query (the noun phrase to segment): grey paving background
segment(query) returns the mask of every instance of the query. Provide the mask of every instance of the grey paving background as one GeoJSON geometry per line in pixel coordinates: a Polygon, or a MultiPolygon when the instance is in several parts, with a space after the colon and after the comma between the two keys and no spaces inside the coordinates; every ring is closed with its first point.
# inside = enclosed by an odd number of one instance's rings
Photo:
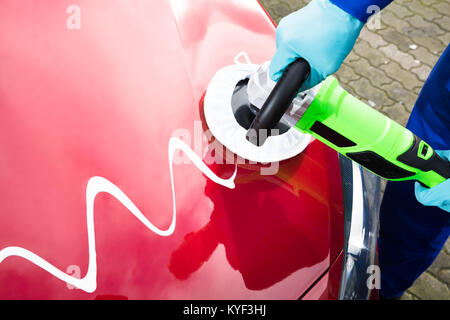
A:
{"type": "MultiPolygon", "coordinates": [[[[375,16],[364,28],[352,52],[347,58],[336,75],[343,87],[351,93],[400,123],[405,125],[422,86],[432,68],[450,41],[450,2],[446,0],[397,0],[375,16]]],[[[414,284],[403,296],[402,299],[443,299],[450,300],[450,238],[433,264],[414,284]]],[[[282,17],[306,5],[310,0],[262,0],[260,1],[277,24],[282,17]]]]}

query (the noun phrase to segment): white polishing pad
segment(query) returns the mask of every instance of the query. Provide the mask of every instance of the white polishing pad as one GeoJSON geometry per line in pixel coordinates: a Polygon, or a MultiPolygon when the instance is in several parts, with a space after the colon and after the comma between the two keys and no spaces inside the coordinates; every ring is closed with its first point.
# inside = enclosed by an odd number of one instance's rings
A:
{"type": "Polygon", "coordinates": [[[260,66],[253,64],[244,64],[238,63],[220,69],[215,75],[211,81],[207,89],[204,100],[204,111],[206,120],[210,130],[216,139],[232,152],[245,159],[256,162],[265,163],[281,161],[295,156],[304,150],[311,140],[311,135],[301,133],[298,129],[290,128],[286,133],[276,136],[269,136],[266,141],[261,147],[257,147],[246,139],[247,130],[239,125],[234,116],[231,104],[232,96],[238,82],[253,74],[260,66]]]}

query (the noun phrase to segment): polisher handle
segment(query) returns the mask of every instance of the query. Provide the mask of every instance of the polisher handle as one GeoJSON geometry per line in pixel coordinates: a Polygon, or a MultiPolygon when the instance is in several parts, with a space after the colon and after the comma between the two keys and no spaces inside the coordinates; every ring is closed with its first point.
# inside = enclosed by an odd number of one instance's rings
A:
{"type": "Polygon", "coordinates": [[[257,146],[262,146],[271,133],[271,131],[281,119],[298,93],[303,84],[309,76],[311,71],[309,63],[304,58],[299,58],[286,67],[281,77],[278,81],[267,99],[250,126],[246,136],[246,139],[257,146]]]}
{"type": "Polygon", "coordinates": [[[386,179],[395,181],[416,180],[428,187],[434,187],[450,178],[450,162],[437,154],[431,146],[402,125],[391,119],[345,91],[334,77],[329,76],[322,84],[314,99],[295,126],[301,132],[310,134],[315,138],[376,174],[386,179]]]}

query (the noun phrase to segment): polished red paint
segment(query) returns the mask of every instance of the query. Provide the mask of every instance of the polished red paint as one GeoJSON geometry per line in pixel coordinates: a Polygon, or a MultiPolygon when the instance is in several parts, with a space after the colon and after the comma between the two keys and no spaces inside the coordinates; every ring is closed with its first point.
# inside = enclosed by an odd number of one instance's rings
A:
{"type": "Polygon", "coordinates": [[[339,296],[339,287],[341,276],[343,257],[342,251],[333,263],[330,268],[312,287],[305,295],[301,297],[303,301],[304,300],[337,300],[339,296]]]}
{"type": "MultiPolygon", "coordinates": [[[[257,1],[183,0],[164,1],[134,0],[127,1],[97,0],[76,1],[81,10],[81,30],[69,30],[65,24],[70,15],[65,11],[72,1],[47,1],[3,0],[0,4],[0,250],[8,246],[20,246],[32,251],[62,270],[79,270],[82,278],[87,271],[88,253],[85,192],[88,180],[94,176],[104,177],[118,186],[156,226],[165,230],[172,220],[172,198],[168,159],[168,143],[171,136],[184,132],[183,138],[199,155],[207,157],[215,140],[205,138],[202,145],[195,145],[194,137],[207,129],[202,112],[202,97],[211,78],[219,68],[232,63],[235,55],[245,50],[254,63],[269,60],[275,49],[275,28],[257,1]]],[[[336,153],[315,140],[301,155],[281,163],[279,172],[273,176],[261,176],[257,165],[239,165],[234,191],[211,182],[191,162],[174,166],[175,191],[177,198],[177,226],[170,237],[162,237],[150,231],[111,195],[100,194],[95,201],[95,227],[97,262],[97,290],[91,294],[78,289],[69,289],[65,283],[21,257],[9,257],[0,264],[0,298],[51,299],[198,299],[297,299],[326,271],[342,249],[343,239],[342,192],[336,153]]],[[[224,177],[232,175],[235,165],[211,164],[211,170],[224,177]]]]}

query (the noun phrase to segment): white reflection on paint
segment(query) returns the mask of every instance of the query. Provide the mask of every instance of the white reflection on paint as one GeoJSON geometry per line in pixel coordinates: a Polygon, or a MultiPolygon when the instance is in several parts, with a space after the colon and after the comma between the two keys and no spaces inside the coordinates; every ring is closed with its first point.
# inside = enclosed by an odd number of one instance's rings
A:
{"type": "Polygon", "coordinates": [[[214,182],[228,188],[233,189],[235,186],[234,181],[237,170],[236,166],[233,176],[228,179],[224,179],[220,178],[211,171],[195,152],[190,149],[183,141],[173,136],[169,141],[169,168],[170,172],[173,204],[173,215],[171,224],[167,230],[162,230],[158,228],[149,221],[126,195],[116,186],[106,179],[98,176],[92,177],[88,182],[86,190],[88,248],[89,254],[89,259],[88,270],[84,278],[80,278],[74,277],[62,271],[34,253],[24,248],[11,246],[5,248],[0,251],[0,263],[8,257],[13,256],[21,257],[31,262],[45,270],[54,276],[68,284],[90,293],[94,292],[97,287],[97,270],[95,240],[94,219],[94,203],[96,195],[102,192],[108,193],[114,197],[119,201],[137,218],[149,229],[153,232],[161,236],[169,236],[174,232],[176,223],[176,203],[172,163],[174,154],[178,150],[183,151],[190,159],[197,168],[210,179],[214,182]]]}

